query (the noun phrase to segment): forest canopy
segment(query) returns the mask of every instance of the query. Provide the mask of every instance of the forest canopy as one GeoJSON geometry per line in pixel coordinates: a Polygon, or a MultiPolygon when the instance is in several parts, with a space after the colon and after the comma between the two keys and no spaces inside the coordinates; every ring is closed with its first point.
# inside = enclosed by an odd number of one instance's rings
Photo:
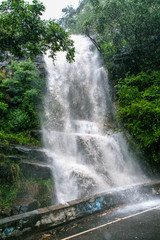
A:
{"type": "Polygon", "coordinates": [[[74,56],[74,52],[73,41],[69,37],[68,33],[56,23],[52,20],[47,21],[40,18],[45,9],[42,3],[37,0],[33,0],[30,5],[27,1],[21,0],[5,0],[0,5],[0,57],[6,56],[6,54],[21,58],[28,57],[32,57],[46,53],[47,50],[50,49],[50,54],[53,59],[55,58],[55,53],[58,51],[66,51],[66,57],[69,62],[73,60],[74,56]]]}

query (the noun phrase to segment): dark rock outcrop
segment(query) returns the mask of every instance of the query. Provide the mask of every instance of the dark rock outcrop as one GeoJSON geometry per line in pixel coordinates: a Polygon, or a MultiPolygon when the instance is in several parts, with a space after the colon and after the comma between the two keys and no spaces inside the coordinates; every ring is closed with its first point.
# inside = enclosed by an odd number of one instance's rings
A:
{"type": "Polygon", "coordinates": [[[52,178],[52,174],[50,166],[45,164],[39,163],[23,162],[20,165],[20,167],[24,177],[28,179],[29,178],[38,179],[42,179],[46,180],[50,178],[52,178]]]}

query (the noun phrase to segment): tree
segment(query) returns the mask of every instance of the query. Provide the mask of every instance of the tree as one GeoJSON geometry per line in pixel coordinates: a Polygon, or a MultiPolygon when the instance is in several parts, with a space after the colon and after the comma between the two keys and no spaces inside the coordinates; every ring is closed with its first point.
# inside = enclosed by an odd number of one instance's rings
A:
{"type": "Polygon", "coordinates": [[[83,31],[84,27],[83,25],[83,21],[86,21],[86,19],[90,18],[90,11],[87,11],[87,15],[85,10],[86,6],[87,8],[89,4],[88,5],[89,0],[82,0],[77,8],[78,9],[74,9],[72,5],[68,5],[66,8],[62,9],[62,11],[64,14],[64,16],[58,20],[59,24],[73,34],[85,33],[83,31]],[[83,13],[84,11],[84,15],[83,17],[83,13]]]}
{"type": "Polygon", "coordinates": [[[94,7],[95,15],[95,21],[96,29],[100,43],[101,43],[101,49],[103,50],[104,56],[111,66],[114,78],[123,77],[129,71],[136,74],[141,71],[145,71],[149,68],[153,70],[159,69],[160,49],[160,30],[158,26],[160,25],[160,4],[158,0],[123,0],[125,1],[117,0],[108,0],[94,7]]]}
{"type": "Polygon", "coordinates": [[[159,161],[160,153],[160,71],[152,71],[154,72],[146,73],[142,72],[135,76],[136,75],[129,76],[124,79],[119,80],[119,82],[117,86],[118,90],[118,107],[119,105],[118,112],[119,118],[123,123],[124,125],[136,140],[143,149],[148,151],[149,154],[153,156],[154,160],[159,161]]]}
{"type": "Polygon", "coordinates": [[[17,132],[22,132],[26,130],[39,128],[39,118],[38,113],[41,106],[45,87],[45,80],[40,75],[37,70],[35,66],[32,62],[28,61],[29,62],[19,62],[21,63],[13,62],[7,69],[8,73],[5,79],[4,77],[0,85],[0,112],[2,115],[0,121],[0,128],[5,129],[8,131],[17,132]]]}
{"type": "Polygon", "coordinates": [[[50,54],[53,59],[55,58],[55,53],[58,51],[66,51],[66,57],[69,62],[73,61],[74,55],[73,41],[70,39],[68,34],[56,23],[52,20],[46,21],[40,19],[42,13],[45,9],[42,3],[37,0],[32,0],[32,4],[27,3],[23,0],[7,0],[2,2],[0,6],[0,52],[1,58],[5,54],[13,55],[20,58],[27,57],[32,57],[46,53],[47,50],[50,49],[50,54]]]}
{"type": "MultiPolygon", "coordinates": [[[[146,71],[149,69],[158,70],[160,65],[160,27],[159,29],[160,21],[160,4],[159,0],[106,0],[108,1],[100,0],[92,0],[88,2],[82,1],[81,4],[83,7],[80,12],[75,11],[73,27],[76,29],[76,33],[83,33],[90,37],[95,42],[102,54],[109,71],[111,78],[116,79],[123,77],[129,72],[136,74],[142,71],[146,71]]],[[[71,24],[71,31],[71,32],[75,32],[71,24]]],[[[70,16],[67,14],[66,18],[70,16]]],[[[66,28],[70,27],[68,24],[66,28]]]]}
{"type": "Polygon", "coordinates": [[[66,29],[74,29],[76,25],[76,19],[74,18],[76,14],[76,10],[71,6],[73,5],[71,5],[67,6],[68,7],[62,9],[62,11],[64,15],[64,17],[60,18],[58,21],[61,26],[66,29]]]}

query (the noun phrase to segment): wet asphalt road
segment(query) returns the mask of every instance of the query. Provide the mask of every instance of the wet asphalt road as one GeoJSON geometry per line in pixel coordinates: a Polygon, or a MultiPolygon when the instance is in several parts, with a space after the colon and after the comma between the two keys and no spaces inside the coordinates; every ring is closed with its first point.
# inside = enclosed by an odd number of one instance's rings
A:
{"type": "Polygon", "coordinates": [[[93,215],[64,225],[60,227],[55,228],[45,233],[34,236],[26,239],[29,240],[70,240],[107,240],[160,240],[160,199],[130,205],[122,206],[118,208],[111,211],[106,211],[99,213],[93,215]]]}

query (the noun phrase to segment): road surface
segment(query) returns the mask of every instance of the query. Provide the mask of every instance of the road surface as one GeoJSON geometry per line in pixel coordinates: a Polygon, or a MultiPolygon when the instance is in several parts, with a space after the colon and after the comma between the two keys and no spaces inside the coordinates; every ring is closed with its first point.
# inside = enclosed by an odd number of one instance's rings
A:
{"type": "Polygon", "coordinates": [[[160,240],[160,199],[157,199],[132,205],[122,206],[118,208],[108,211],[101,212],[82,219],[77,220],[59,227],[57,227],[47,232],[35,235],[28,238],[26,240],[74,240],[160,240]]]}

